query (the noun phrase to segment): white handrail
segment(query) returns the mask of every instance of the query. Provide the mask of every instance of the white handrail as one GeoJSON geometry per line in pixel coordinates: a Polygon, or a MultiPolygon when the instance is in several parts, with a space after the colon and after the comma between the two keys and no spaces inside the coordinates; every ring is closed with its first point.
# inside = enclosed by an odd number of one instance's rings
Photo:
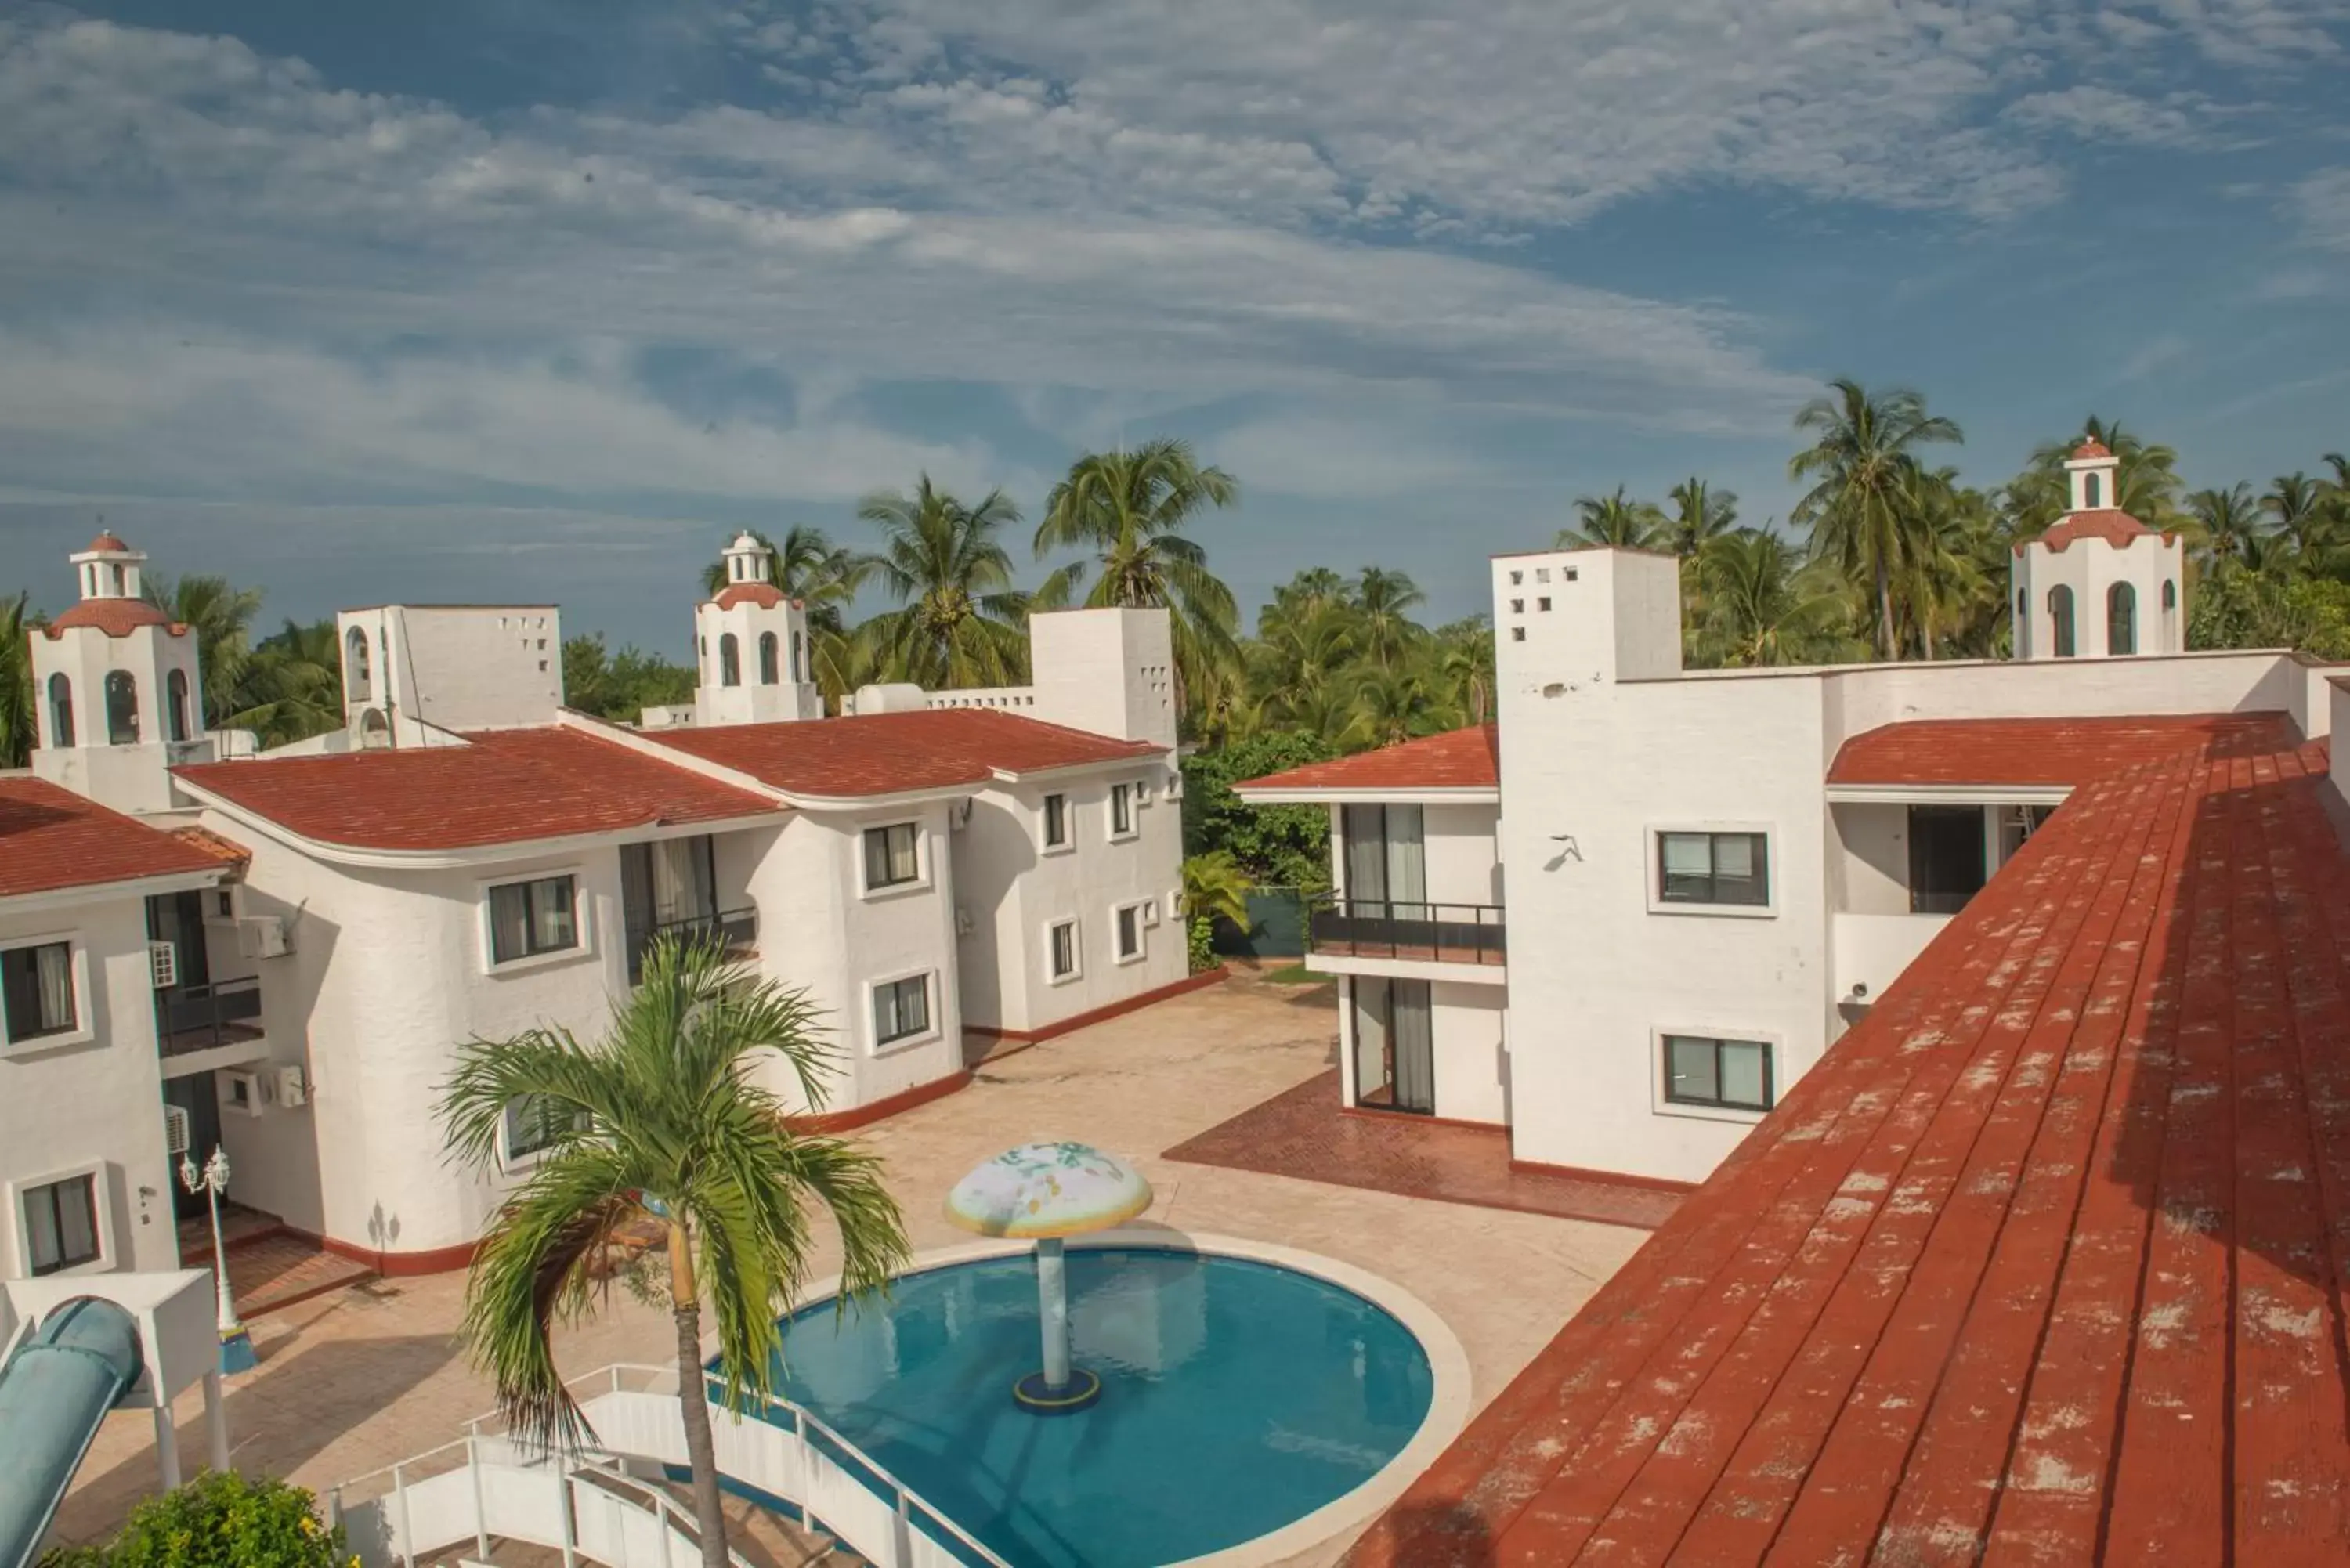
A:
{"type": "MultiPolygon", "coordinates": [[[[917,1513],[989,1568],[1013,1568],[1010,1563],[812,1411],[785,1397],[768,1394],[764,1400],[765,1417],[780,1413],[790,1419],[767,1423],[796,1430],[804,1448],[812,1431],[870,1475],[884,1489],[894,1515],[908,1527],[917,1513]]],[[[387,1474],[405,1512],[407,1472],[454,1449],[467,1449],[470,1463],[476,1460],[472,1446],[495,1432],[484,1432],[484,1427],[505,1425],[494,1410],[469,1419],[467,1435],[346,1480],[330,1489],[330,1513],[338,1519],[348,1504],[345,1493],[387,1474]]],[[[533,1456],[533,1463],[560,1462],[567,1477],[586,1469],[640,1490],[654,1499],[664,1518],[691,1519],[670,1497],[608,1468],[634,1455],[605,1447],[601,1439],[569,1455],[513,1441],[517,1452],[533,1456]]],[[[676,1369],[644,1364],[613,1363],[593,1372],[564,1379],[566,1392],[598,1386],[597,1395],[639,1393],[675,1396],[676,1369]],[[656,1387],[623,1388],[623,1379],[639,1374],[656,1387]]],[[[816,1522],[806,1499],[788,1499],[811,1521],[816,1522]]],[[[714,1416],[734,1414],[704,1395],[714,1416]]],[[[849,1545],[866,1554],[874,1543],[849,1542],[849,1545]]],[[[403,1540],[411,1533],[403,1521],[403,1540]]]]}

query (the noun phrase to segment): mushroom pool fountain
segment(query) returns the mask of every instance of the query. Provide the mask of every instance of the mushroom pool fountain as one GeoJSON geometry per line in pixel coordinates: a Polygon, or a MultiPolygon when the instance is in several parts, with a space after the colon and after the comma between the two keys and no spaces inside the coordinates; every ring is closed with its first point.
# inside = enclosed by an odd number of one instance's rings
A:
{"type": "Polygon", "coordinates": [[[1351,1266],[1270,1245],[1133,1224],[1153,1203],[1150,1183],[1127,1161],[1083,1143],[1042,1142],[1015,1147],[973,1169],[946,1199],[948,1218],[991,1241],[920,1258],[881,1301],[807,1303],[785,1320],[777,1386],[1014,1568],[1151,1568],[1173,1563],[1239,1568],[1295,1554],[1376,1513],[1451,1438],[1467,1414],[1467,1357],[1440,1319],[1407,1293],[1351,1266]]]}

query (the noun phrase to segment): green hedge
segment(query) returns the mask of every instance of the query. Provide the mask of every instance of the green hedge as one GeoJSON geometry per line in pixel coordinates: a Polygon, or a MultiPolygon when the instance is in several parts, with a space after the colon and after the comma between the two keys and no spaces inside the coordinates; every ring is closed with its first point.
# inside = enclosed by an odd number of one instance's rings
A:
{"type": "Polygon", "coordinates": [[[140,1504],[114,1540],[105,1548],[68,1548],[51,1552],[42,1559],[41,1568],[355,1568],[358,1559],[348,1549],[341,1529],[323,1522],[311,1492],[276,1479],[252,1480],[232,1471],[206,1474],[182,1487],[140,1504]]]}

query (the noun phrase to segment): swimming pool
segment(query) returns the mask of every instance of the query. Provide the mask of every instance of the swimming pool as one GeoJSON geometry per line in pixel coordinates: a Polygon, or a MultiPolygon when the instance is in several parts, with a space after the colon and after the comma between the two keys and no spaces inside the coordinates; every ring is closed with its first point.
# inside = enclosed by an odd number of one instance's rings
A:
{"type": "Polygon", "coordinates": [[[1365,1297],[1305,1272],[1254,1260],[1169,1248],[1108,1247],[1071,1250],[1066,1265],[1075,1362],[1103,1378],[1101,1401],[1078,1414],[1040,1417],[1014,1405],[1009,1388],[1038,1356],[1035,1265],[1026,1252],[946,1265],[903,1278],[889,1300],[837,1317],[828,1301],[786,1318],[779,1392],[809,1408],[1016,1568],[1146,1568],[1227,1549],[1294,1522],[1369,1480],[1410,1441],[1430,1412],[1432,1377],[1429,1355],[1410,1329],[1365,1297]]]}

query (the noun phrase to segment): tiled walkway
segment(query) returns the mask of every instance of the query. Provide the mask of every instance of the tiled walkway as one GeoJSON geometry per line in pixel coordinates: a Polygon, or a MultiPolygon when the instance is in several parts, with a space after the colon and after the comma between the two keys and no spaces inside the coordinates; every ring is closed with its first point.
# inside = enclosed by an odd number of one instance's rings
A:
{"type": "MultiPolygon", "coordinates": [[[[1078,1137],[1132,1157],[1158,1191],[1149,1220],[1181,1231],[1262,1239],[1330,1256],[1383,1276],[1417,1296],[1447,1322],[1469,1355],[1473,1406],[1498,1392],[1643,1239],[1641,1231],[1519,1212],[1423,1202],[1381,1191],[1169,1160],[1158,1153],[1325,1072],[1334,1059],[1336,1021],[1328,992],[1234,980],[984,1063],[972,1086],[852,1135],[883,1158],[918,1249],[967,1242],[941,1212],[945,1191],[974,1165],[1015,1143],[1044,1137],[1078,1137]]],[[[228,1415],[236,1464],[320,1489],[450,1440],[493,1399],[455,1339],[465,1277],[452,1274],[366,1282],[260,1317],[252,1325],[260,1366],[228,1381],[228,1415]]],[[[67,1539],[99,1536],[155,1483],[151,1419],[135,1410],[109,1417],[58,1520],[67,1539]]],[[[674,1355],[669,1320],[616,1291],[594,1319],[559,1333],[560,1365],[577,1374],[620,1361],[665,1364],[674,1355]]],[[[204,1452],[201,1402],[192,1390],[178,1404],[182,1451],[192,1466],[204,1452]]],[[[830,1225],[818,1221],[818,1272],[838,1266],[830,1225]]],[[[1300,1554],[1297,1568],[1321,1568],[1345,1545],[1339,1540],[1300,1554]]]]}
{"type": "MultiPolygon", "coordinates": [[[[247,1318],[269,1313],[372,1276],[374,1271],[367,1265],[328,1252],[314,1242],[286,1231],[277,1218],[232,1204],[224,1209],[223,1222],[231,1283],[239,1314],[247,1318]]],[[[208,1220],[200,1217],[179,1225],[179,1249],[185,1266],[209,1269],[213,1258],[208,1220]]]]}
{"type": "Polygon", "coordinates": [[[1419,1120],[1412,1116],[1351,1115],[1340,1109],[1340,1074],[1334,1069],[1291,1088],[1164,1152],[1169,1159],[1291,1177],[1407,1196],[1651,1230],[1668,1219],[1680,1201],[1678,1192],[1512,1168],[1507,1130],[1419,1120]]]}

